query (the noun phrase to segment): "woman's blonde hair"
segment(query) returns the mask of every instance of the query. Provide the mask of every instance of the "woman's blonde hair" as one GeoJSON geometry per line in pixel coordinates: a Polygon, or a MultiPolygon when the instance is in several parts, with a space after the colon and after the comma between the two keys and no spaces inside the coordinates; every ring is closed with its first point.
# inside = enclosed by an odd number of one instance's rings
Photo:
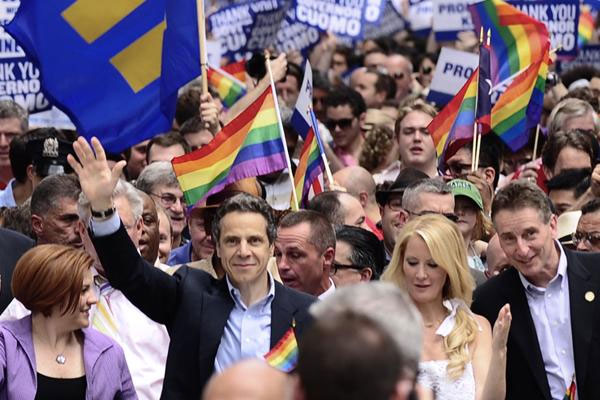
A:
{"type": "MultiPolygon", "coordinates": [[[[403,266],[405,253],[409,240],[416,236],[423,240],[427,246],[435,263],[447,273],[447,278],[442,290],[442,299],[458,299],[464,301],[466,305],[470,306],[475,282],[468,269],[466,252],[463,239],[456,225],[443,216],[434,214],[419,216],[405,225],[397,238],[391,261],[381,280],[393,282],[405,289],[406,283],[403,266]]],[[[444,338],[444,349],[449,361],[447,371],[450,378],[456,379],[462,376],[466,364],[470,361],[469,346],[475,339],[478,326],[468,309],[460,306],[456,313],[455,325],[449,335],[444,338]]]]}

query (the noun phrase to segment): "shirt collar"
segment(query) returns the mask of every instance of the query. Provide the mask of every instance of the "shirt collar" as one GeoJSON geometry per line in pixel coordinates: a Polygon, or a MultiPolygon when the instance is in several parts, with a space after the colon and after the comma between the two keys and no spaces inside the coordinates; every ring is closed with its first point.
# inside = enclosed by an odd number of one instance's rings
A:
{"type": "Polygon", "coordinates": [[[330,276],[329,280],[330,282],[330,287],[324,292],[317,297],[321,300],[322,300],[326,298],[332,294],[335,290],[336,289],[334,281],[333,281],[330,276]]]}
{"type": "MultiPolygon", "coordinates": [[[[561,290],[566,280],[565,278],[567,267],[567,262],[566,255],[562,246],[559,241],[555,240],[555,245],[559,253],[559,261],[557,270],[557,274],[550,280],[549,285],[555,281],[560,278],[561,290]]],[[[538,287],[529,282],[521,272],[518,272],[519,277],[523,286],[527,290],[531,289],[539,292],[543,292],[547,289],[545,288],[538,287]]]]}
{"type": "MultiPolygon", "coordinates": [[[[226,273],[225,277],[228,288],[228,291],[235,303],[245,310],[248,308],[244,303],[241,297],[241,293],[238,288],[234,287],[228,276],[226,273]]],[[[267,295],[262,299],[255,304],[259,304],[264,302],[264,305],[268,304],[274,298],[275,292],[275,286],[273,277],[271,273],[267,270],[268,279],[269,285],[269,289],[267,295]]]]}

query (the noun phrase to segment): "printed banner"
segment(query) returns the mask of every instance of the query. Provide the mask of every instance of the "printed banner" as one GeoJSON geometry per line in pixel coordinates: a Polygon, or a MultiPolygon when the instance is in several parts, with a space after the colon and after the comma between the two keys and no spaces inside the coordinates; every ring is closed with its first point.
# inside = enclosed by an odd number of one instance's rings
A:
{"type": "Polygon", "coordinates": [[[460,89],[478,66],[478,55],[473,53],[466,52],[444,47],[441,51],[436,67],[435,74],[431,84],[427,100],[434,103],[438,106],[442,106],[449,102],[460,89]]]}
{"type": "Polygon", "coordinates": [[[595,67],[600,69],[600,45],[586,45],[580,49],[578,55],[574,60],[570,61],[558,61],[556,64],[556,71],[560,73],[581,65],[592,65],[595,67]]]}
{"type": "Polygon", "coordinates": [[[385,4],[384,0],[294,0],[293,4],[296,14],[296,19],[300,22],[316,28],[323,32],[329,32],[337,35],[361,39],[363,35],[365,25],[369,23],[375,23],[379,21],[385,4]]]}
{"type": "Polygon", "coordinates": [[[433,0],[433,29],[435,33],[435,37],[437,41],[453,41],[457,39],[457,34],[462,31],[469,31],[474,29],[470,14],[467,6],[474,1],[462,0],[433,0]]]}
{"type": "Polygon", "coordinates": [[[556,53],[559,59],[572,59],[576,57],[578,49],[577,47],[579,16],[579,0],[521,0],[517,1],[509,0],[509,3],[528,15],[542,22],[546,25],[551,37],[551,48],[555,49],[561,46],[560,50],[556,53]]]}
{"type": "Polygon", "coordinates": [[[288,9],[285,17],[282,22],[279,30],[276,36],[275,47],[278,52],[289,52],[293,50],[297,50],[301,52],[304,57],[308,57],[310,50],[320,41],[320,31],[316,28],[297,21],[296,16],[295,8],[288,9]]]}
{"type": "Polygon", "coordinates": [[[406,28],[406,22],[401,15],[392,4],[391,1],[386,1],[384,5],[384,10],[381,19],[375,23],[367,23],[365,26],[363,35],[364,39],[369,39],[392,36],[406,28]]]}

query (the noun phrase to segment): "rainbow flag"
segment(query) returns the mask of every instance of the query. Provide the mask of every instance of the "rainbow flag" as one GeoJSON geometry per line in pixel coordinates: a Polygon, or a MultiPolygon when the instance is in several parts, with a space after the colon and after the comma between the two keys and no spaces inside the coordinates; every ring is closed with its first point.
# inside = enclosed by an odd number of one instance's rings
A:
{"type": "Polygon", "coordinates": [[[529,136],[529,130],[538,124],[541,116],[548,67],[551,62],[549,54],[549,44],[547,44],[543,56],[515,78],[498,100],[492,109],[491,121],[493,130],[512,151],[517,151],[527,143],[529,136]]]}
{"type": "Polygon", "coordinates": [[[190,207],[210,195],[219,191],[226,185],[241,179],[267,174],[286,168],[286,159],[278,125],[278,118],[273,96],[272,87],[269,86],[254,102],[221,130],[210,143],[191,153],[173,159],[172,164],[187,203],[190,207]]]}
{"type": "Polygon", "coordinates": [[[549,34],[545,25],[501,0],[485,0],[481,2],[469,5],[469,9],[475,28],[475,32],[480,32],[481,27],[486,31],[491,28],[491,76],[493,84],[496,85],[507,80],[526,68],[534,62],[542,58],[544,50],[549,42],[549,34]]]}
{"type": "Polygon", "coordinates": [[[293,371],[297,364],[298,360],[298,347],[293,327],[290,328],[279,341],[264,357],[266,362],[273,367],[287,373],[293,371]]]}
{"type": "Polygon", "coordinates": [[[318,178],[323,174],[324,168],[321,156],[323,146],[321,142],[318,130],[318,123],[312,109],[312,70],[309,62],[307,60],[302,85],[292,117],[291,124],[294,130],[303,138],[304,142],[299,161],[294,177],[294,184],[298,198],[298,207],[306,206],[310,198],[312,188],[312,196],[324,191],[323,190],[318,178]]]}
{"type": "Polygon", "coordinates": [[[242,82],[246,81],[246,60],[242,60],[237,62],[228,64],[222,67],[222,70],[228,73],[237,79],[242,82]]]}
{"type": "Polygon", "coordinates": [[[582,5],[580,11],[579,23],[578,28],[578,47],[581,48],[591,40],[593,33],[595,22],[594,16],[592,15],[590,6],[582,5]]]}
{"type": "Polygon", "coordinates": [[[478,82],[479,68],[477,68],[457,94],[453,98],[430,123],[427,128],[433,140],[440,165],[444,165],[446,159],[451,157],[463,144],[473,138],[473,131],[476,118],[476,100],[478,89],[478,82]]]}
{"type": "Polygon", "coordinates": [[[570,385],[567,389],[564,397],[563,400],[575,400],[576,396],[576,386],[575,377],[574,375],[572,381],[570,385]]]}
{"type": "Polygon", "coordinates": [[[216,68],[210,67],[207,71],[209,85],[216,90],[225,107],[229,108],[238,100],[246,94],[246,86],[241,82],[226,72],[216,68]]]}

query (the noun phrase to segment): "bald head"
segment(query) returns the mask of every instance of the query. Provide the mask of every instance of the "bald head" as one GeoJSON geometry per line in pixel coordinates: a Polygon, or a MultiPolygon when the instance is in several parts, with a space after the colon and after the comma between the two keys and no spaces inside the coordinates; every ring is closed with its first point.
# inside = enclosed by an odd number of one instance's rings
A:
{"type": "Polygon", "coordinates": [[[263,361],[256,359],[249,359],[251,360],[242,361],[232,366],[221,373],[212,377],[209,381],[204,391],[203,400],[284,400],[290,398],[290,390],[287,375],[271,367],[263,361]]]}
{"type": "Polygon", "coordinates": [[[397,100],[401,100],[411,92],[413,66],[410,60],[405,56],[398,54],[394,54],[387,57],[385,64],[385,67],[388,72],[388,74],[394,78],[397,86],[396,97],[397,100]]]}
{"type": "Polygon", "coordinates": [[[365,168],[358,166],[349,166],[338,171],[333,175],[334,179],[338,184],[346,189],[348,193],[355,197],[359,197],[361,192],[365,192],[370,196],[374,196],[376,188],[376,184],[372,176],[365,168]]]}

